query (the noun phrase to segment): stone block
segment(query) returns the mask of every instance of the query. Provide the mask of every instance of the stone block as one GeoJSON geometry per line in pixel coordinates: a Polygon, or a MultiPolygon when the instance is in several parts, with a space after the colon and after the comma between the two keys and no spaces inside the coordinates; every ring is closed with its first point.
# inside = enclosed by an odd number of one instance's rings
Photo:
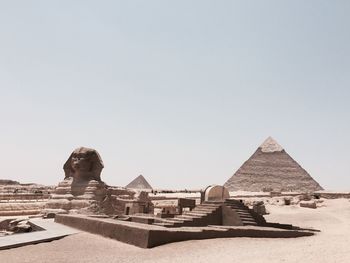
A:
{"type": "Polygon", "coordinates": [[[300,207],[302,207],[316,209],[317,207],[316,202],[312,201],[302,201],[299,203],[300,207]]]}

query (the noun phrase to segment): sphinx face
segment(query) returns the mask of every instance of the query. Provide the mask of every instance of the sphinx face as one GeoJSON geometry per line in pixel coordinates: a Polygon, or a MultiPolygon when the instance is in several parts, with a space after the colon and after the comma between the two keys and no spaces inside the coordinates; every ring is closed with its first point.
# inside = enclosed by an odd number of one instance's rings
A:
{"type": "Polygon", "coordinates": [[[72,156],[71,163],[72,170],[74,171],[73,178],[79,180],[90,180],[92,176],[91,172],[92,164],[92,153],[91,153],[87,151],[83,151],[81,152],[74,152],[72,156]]]}
{"type": "Polygon", "coordinates": [[[91,161],[87,153],[74,153],[72,157],[71,164],[72,167],[75,172],[88,172],[90,169],[91,165],[91,161]]]}
{"type": "Polygon", "coordinates": [[[101,170],[104,168],[103,163],[97,151],[96,150],[84,147],[80,147],[73,151],[73,152],[63,167],[65,172],[65,179],[71,177],[77,181],[85,181],[94,180],[101,181],[100,176],[101,170]]]}

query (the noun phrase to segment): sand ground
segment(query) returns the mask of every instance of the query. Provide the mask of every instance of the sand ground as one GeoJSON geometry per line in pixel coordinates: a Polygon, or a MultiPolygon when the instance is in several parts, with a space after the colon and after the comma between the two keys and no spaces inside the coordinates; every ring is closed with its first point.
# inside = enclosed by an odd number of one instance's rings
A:
{"type": "Polygon", "coordinates": [[[150,249],[143,249],[106,238],[86,233],[79,233],[56,241],[7,250],[0,252],[0,262],[10,263],[15,262],[99,262],[103,263],[112,262],[236,262],[262,263],[285,262],[350,263],[350,201],[347,199],[325,200],[325,206],[315,210],[291,206],[269,206],[270,215],[266,216],[267,220],[272,222],[291,223],[303,227],[313,227],[322,231],[314,236],[288,239],[270,239],[234,238],[203,240],[188,241],[169,244],[150,249]]]}

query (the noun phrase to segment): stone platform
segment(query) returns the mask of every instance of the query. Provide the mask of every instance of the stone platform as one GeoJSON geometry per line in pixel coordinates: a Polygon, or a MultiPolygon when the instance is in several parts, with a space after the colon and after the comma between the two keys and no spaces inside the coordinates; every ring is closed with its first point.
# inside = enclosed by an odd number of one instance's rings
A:
{"type": "Polygon", "coordinates": [[[55,223],[53,219],[46,219],[37,218],[33,219],[29,219],[29,221],[44,230],[26,233],[16,234],[0,237],[0,250],[8,249],[18,247],[45,242],[56,240],[64,237],[68,235],[74,234],[79,232],[79,230],[68,227],[61,224],[55,223]]]}
{"type": "Polygon", "coordinates": [[[109,218],[96,218],[83,215],[68,215],[61,214],[56,215],[55,222],[59,223],[85,231],[107,237],[143,248],[150,248],[169,243],[188,240],[193,240],[215,238],[251,237],[254,238],[293,238],[313,235],[313,231],[301,230],[289,230],[266,227],[252,226],[219,226],[211,225],[203,227],[188,227],[168,228],[160,226],[125,221],[121,221],[109,218]]]}

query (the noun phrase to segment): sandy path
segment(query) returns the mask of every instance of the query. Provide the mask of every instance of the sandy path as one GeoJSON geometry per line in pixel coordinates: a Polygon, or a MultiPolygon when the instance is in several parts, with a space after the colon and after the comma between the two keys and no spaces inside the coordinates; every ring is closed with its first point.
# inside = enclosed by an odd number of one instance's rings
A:
{"type": "Polygon", "coordinates": [[[0,252],[0,262],[96,262],[177,262],[259,262],[285,262],[350,263],[350,200],[340,199],[326,201],[327,206],[316,210],[304,208],[270,206],[271,215],[267,216],[267,220],[283,223],[291,223],[305,227],[314,227],[323,231],[315,236],[291,239],[267,239],[235,238],[189,241],[169,244],[151,249],[143,249],[98,236],[86,233],[77,234],[57,241],[8,250],[0,252]]]}

